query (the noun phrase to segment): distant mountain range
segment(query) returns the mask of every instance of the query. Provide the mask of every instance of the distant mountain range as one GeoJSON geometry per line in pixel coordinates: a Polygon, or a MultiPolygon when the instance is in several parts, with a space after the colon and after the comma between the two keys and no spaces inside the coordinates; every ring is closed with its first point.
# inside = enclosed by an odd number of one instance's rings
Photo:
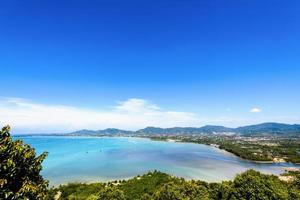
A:
{"type": "Polygon", "coordinates": [[[101,130],[95,130],[97,131],[89,130],[81,130],[70,133],[67,133],[67,135],[125,135],[129,134],[142,135],[160,135],[165,134],[163,135],[176,134],[178,135],[183,134],[232,134],[251,135],[274,134],[300,134],[300,124],[294,124],[294,125],[279,123],[264,123],[260,124],[239,127],[237,128],[230,128],[222,126],[215,126],[209,125],[197,128],[193,127],[177,127],[169,128],[149,127],[135,131],[130,131],[112,128],[101,130]]]}

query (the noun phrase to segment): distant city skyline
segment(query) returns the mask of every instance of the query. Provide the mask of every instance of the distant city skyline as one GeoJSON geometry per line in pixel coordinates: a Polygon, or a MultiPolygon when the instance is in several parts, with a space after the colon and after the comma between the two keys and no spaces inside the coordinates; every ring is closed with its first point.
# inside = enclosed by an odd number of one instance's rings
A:
{"type": "Polygon", "coordinates": [[[85,128],[90,129],[118,128],[134,130],[148,126],[170,127],[185,126],[222,125],[232,127],[265,122],[300,123],[300,10],[300,2],[295,0],[287,1],[260,0],[248,1],[194,1],[190,0],[184,1],[85,1],[12,1],[1,1],[0,12],[0,73],[0,125],[10,124],[16,133],[43,132],[66,132],[85,128]]]}

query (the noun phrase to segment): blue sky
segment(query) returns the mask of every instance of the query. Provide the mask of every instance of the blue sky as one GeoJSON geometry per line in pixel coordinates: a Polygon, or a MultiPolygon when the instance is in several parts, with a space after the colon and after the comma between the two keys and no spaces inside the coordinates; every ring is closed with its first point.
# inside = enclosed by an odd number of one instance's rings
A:
{"type": "Polygon", "coordinates": [[[122,128],[135,129],[145,126],[200,126],[206,124],[220,124],[234,127],[240,125],[270,121],[293,123],[300,123],[300,1],[271,0],[227,1],[223,0],[181,1],[92,1],[46,1],[27,1],[5,0],[0,2],[0,68],[1,72],[0,85],[1,96],[0,105],[0,124],[10,123],[14,126],[16,131],[30,132],[65,131],[83,128],[104,128],[111,126],[122,128]],[[70,116],[65,116],[59,123],[53,119],[56,112],[66,112],[61,107],[70,111],[76,108],[77,112],[69,115],[83,115],[85,119],[79,117],[69,121],[70,116]],[[121,111],[123,116],[119,119],[115,114],[121,112],[119,108],[128,104],[132,106],[121,111]],[[183,114],[182,118],[166,116],[169,112],[183,114]],[[88,118],[90,112],[100,116],[99,121],[88,118]],[[146,117],[152,111],[160,117],[150,119],[146,117]],[[122,124],[123,117],[132,118],[130,122],[122,124]],[[48,115],[47,123],[40,119],[48,115]],[[138,114],[133,107],[140,109],[138,114]],[[44,108],[35,110],[36,106],[44,108]]]}

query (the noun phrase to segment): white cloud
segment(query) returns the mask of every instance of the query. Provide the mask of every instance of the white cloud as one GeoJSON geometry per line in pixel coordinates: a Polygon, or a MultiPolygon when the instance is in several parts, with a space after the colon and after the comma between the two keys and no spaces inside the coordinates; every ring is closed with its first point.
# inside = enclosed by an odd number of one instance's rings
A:
{"type": "Polygon", "coordinates": [[[152,104],[147,101],[143,99],[141,99],[131,98],[126,101],[122,102],[119,102],[119,105],[115,108],[119,111],[124,112],[132,112],[136,113],[140,112],[151,112],[160,110],[160,108],[154,104],[152,104]]]}
{"type": "Polygon", "coordinates": [[[250,112],[255,113],[260,113],[262,110],[259,108],[254,107],[254,108],[251,109],[250,112]]]}
{"type": "MultiPolygon", "coordinates": [[[[203,117],[191,112],[185,112],[170,110],[166,110],[155,104],[143,99],[132,98],[122,102],[118,102],[113,108],[107,111],[99,110],[94,110],[76,107],[61,105],[50,105],[32,102],[21,98],[0,98],[0,127],[7,124],[11,125],[13,133],[42,133],[69,132],[82,129],[90,129],[95,130],[107,128],[117,128],[131,130],[135,130],[149,126],[164,127],[172,127],[179,126],[186,127],[190,126],[194,127],[198,127],[209,124],[214,125],[222,125],[231,127],[235,127],[247,124],[251,124],[271,121],[275,121],[291,123],[295,123],[299,121],[299,117],[277,116],[259,116],[259,118],[244,118],[240,116],[219,116],[203,117]]],[[[261,112],[260,108],[253,108],[249,112],[261,112]]]]}
{"type": "Polygon", "coordinates": [[[31,102],[30,101],[18,98],[6,98],[1,100],[0,101],[0,125],[10,124],[16,132],[22,131],[23,132],[66,132],[81,129],[101,129],[110,127],[128,129],[135,129],[142,128],[149,126],[169,127],[174,126],[197,126],[201,125],[198,117],[194,113],[173,111],[168,110],[166,111],[158,107],[158,106],[143,99],[129,99],[123,102],[119,102],[111,111],[92,110],[68,106],[58,105],[48,105],[31,102]]]}

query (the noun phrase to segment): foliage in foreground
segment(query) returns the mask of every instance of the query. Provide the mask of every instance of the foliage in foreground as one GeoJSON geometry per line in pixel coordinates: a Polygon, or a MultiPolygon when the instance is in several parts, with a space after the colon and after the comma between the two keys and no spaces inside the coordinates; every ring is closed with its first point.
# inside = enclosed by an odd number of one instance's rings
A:
{"type": "Polygon", "coordinates": [[[103,184],[98,183],[88,184],[68,184],[51,190],[53,195],[58,191],[62,191],[61,200],[71,199],[110,200],[295,200],[300,199],[300,194],[299,179],[289,183],[283,182],[273,175],[267,175],[253,170],[249,170],[241,174],[237,175],[233,181],[225,181],[221,183],[209,183],[194,180],[188,181],[181,178],[178,178],[156,171],[145,174],[126,181],[120,181],[103,184]]]}
{"type": "Polygon", "coordinates": [[[39,156],[36,156],[35,150],[28,145],[19,140],[13,141],[9,134],[10,128],[11,127],[7,126],[0,131],[0,199],[41,199],[45,199],[47,192],[48,182],[39,174],[42,168],[41,164],[47,155],[47,153],[44,153],[39,156]]]}

